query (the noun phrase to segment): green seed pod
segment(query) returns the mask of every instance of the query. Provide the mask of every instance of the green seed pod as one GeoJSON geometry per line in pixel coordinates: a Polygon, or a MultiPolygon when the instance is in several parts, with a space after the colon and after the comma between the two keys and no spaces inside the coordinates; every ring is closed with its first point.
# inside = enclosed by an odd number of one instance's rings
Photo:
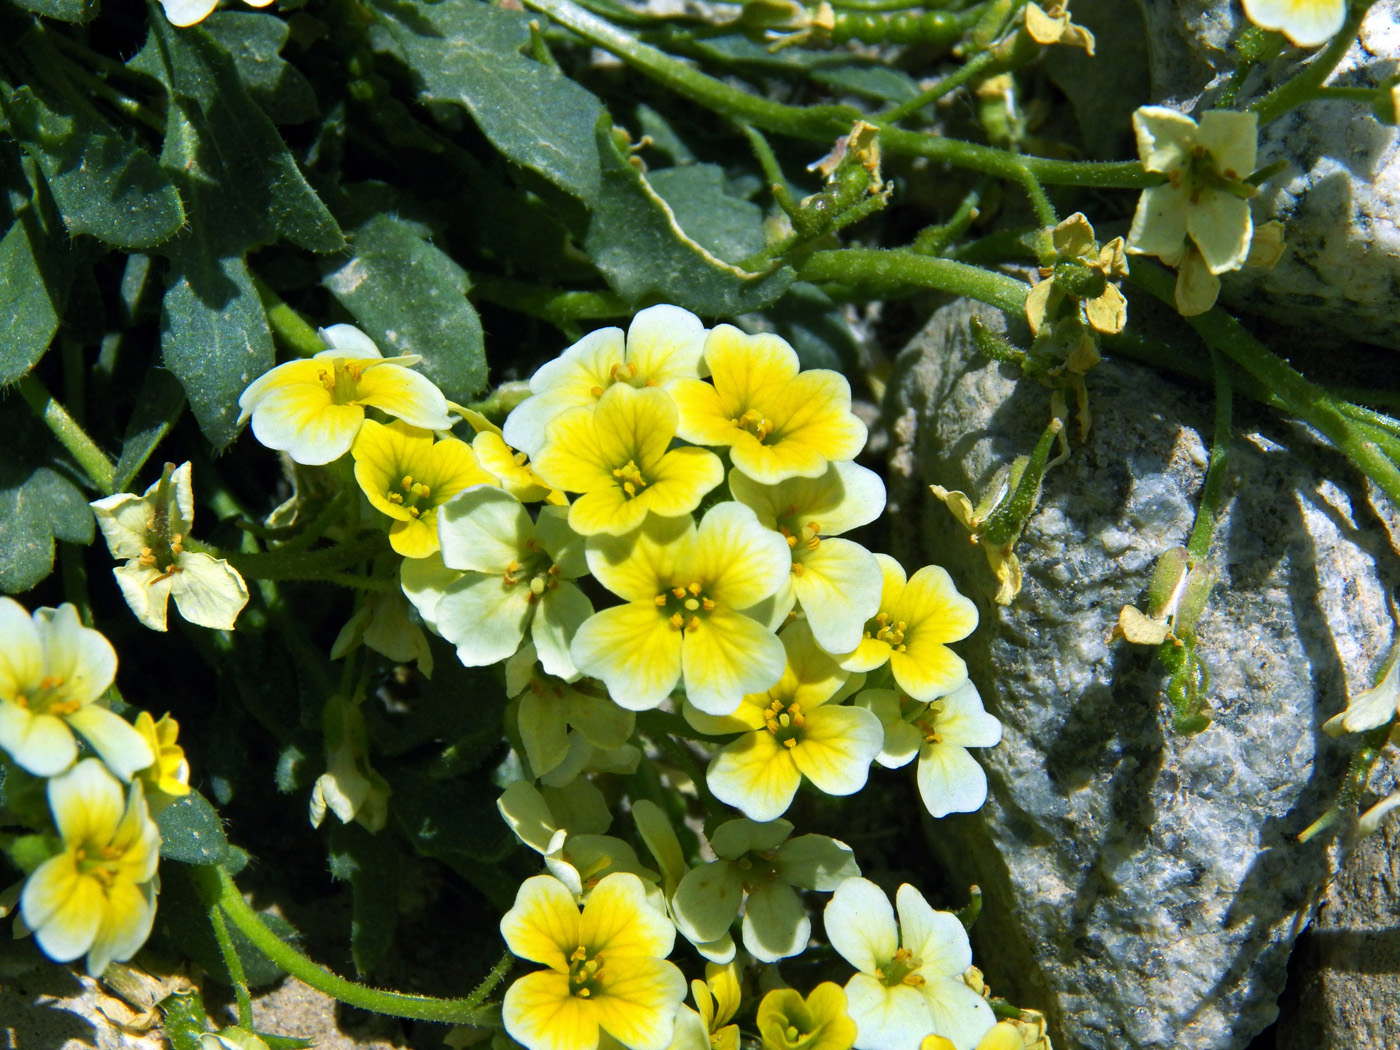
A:
{"type": "Polygon", "coordinates": [[[831,34],[832,41],[839,44],[855,39],[867,44],[887,43],[950,46],[962,36],[966,28],[963,18],[956,14],[942,11],[917,12],[913,11],[888,13],[872,12],[843,12],[837,12],[831,34]]]}

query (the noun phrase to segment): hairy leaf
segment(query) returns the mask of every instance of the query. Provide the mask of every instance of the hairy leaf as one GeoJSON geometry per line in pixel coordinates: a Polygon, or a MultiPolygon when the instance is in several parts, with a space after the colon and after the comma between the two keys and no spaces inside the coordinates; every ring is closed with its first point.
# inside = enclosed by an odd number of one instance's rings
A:
{"type": "Polygon", "coordinates": [[[229,847],[220,817],[211,805],[198,791],[191,789],[189,793],[173,803],[161,812],[157,820],[161,835],[161,857],[194,865],[218,864],[226,858],[229,847]]]}
{"type": "Polygon", "coordinates": [[[87,495],[70,479],[68,466],[57,443],[17,396],[0,403],[0,432],[7,434],[8,453],[0,463],[0,591],[15,593],[29,589],[45,578],[53,568],[55,539],[84,544],[93,542],[94,522],[87,495]]]}
{"type": "Polygon", "coordinates": [[[329,837],[329,860],[331,874],[336,880],[350,881],[353,895],[351,938],[352,954],[357,972],[363,977],[368,976],[392,945],[397,921],[397,903],[400,883],[399,854],[388,834],[372,834],[359,824],[332,826],[329,837]]]}
{"type": "Polygon", "coordinates": [[[299,124],[316,116],[319,110],[313,87],[303,74],[279,55],[289,36],[290,29],[287,21],[274,15],[243,10],[215,11],[200,26],[225,48],[234,60],[239,75],[249,95],[275,123],[283,125],[299,124]]]}
{"type": "Polygon", "coordinates": [[[520,50],[528,44],[530,15],[473,0],[440,4],[384,4],[385,21],[403,58],[421,80],[420,99],[459,105],[467,110],[493,145],[514,162],[539,173],[550,182],[582,201],[594,202],[599,189],[599,164],[593,129],[603,108],[595,96],[556,70],[523,55],[520,50]]]}
{"type": "Polygon", "coordinates": [[[377,215],[353,232],[353,257],[328,271],[323,283],[354,317],[357,325],[375,340],[385,354],[410,353],[424,357],[420,369],[453,400],[468,400],[485,390],[487,372],[481,323],[474,307],[465,297],[470,286],[465,272],[447,255],[420,237],[409,224],[388,215],[377,215]]]}
{"type": "Polygon", "coordinates": [[[725,317],[762,308],[779,298],[795,278],[793,270],[786,266],[769,273],[751,274],[717,257],[683,229],[674,210],[639,169],[632,165],[613,140],[606,117],[596,127],[599,152],[603,160],[602,186],[584,245],[615,291],[638,306],[666,301],[709,317],[725,317]]]}

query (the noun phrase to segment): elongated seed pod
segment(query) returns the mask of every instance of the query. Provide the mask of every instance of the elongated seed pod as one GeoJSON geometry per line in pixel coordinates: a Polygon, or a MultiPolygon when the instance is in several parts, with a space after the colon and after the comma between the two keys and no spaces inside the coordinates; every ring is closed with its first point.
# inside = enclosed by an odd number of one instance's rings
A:
{"type": "Polygon", "coordinates": [[[950,45],[959,39],[967,28],[965,18],[961,14],[939,11],[906,11],[890,13],[837,11],[830,39],[837,44],[855,39],[867,44],[888,43],[942,46],[950,45]]]}

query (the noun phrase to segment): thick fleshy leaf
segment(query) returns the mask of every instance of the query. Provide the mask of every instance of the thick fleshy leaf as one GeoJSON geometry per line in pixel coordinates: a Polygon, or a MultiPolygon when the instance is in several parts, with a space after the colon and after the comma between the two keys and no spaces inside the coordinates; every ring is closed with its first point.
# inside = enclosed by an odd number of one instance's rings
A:
{"type": "Polygon", "coordinates": [[[750,852],[766,852],[777,849],[786,840],[793,830],[793,825],[785,820],[775,820],[767,822],[758,822],[748,819],[728,820],[718,827],[710,838],[711,848],[718,857],[735,860],[750,852]]]}
{"type": "Polygon", "coordinates": [[[672,903],[673,914],[679,931],[689,940],[702,943],[714,941],[725,934],[738,914],[743,895],[742,880],[733,863],[726,859],[693,867],[679,882],[672,903]]]}
{"type": "Polygon", "coordinates": [[[652,188],[669,206],[679,227],[700,246],[722,261],[736,264],[763,250],[767,243],[763,211],[757,205],[730,192],[723,169],[713,164],[695,163],[647,172],[647,178],[652,188]]]}
{"type": "Polygon", "coordinates": [[[157,819],[161,835],[160,853],[164,858],[194,865],[221,864],[228,856],[230,848],[223,830],[223,823],[215,809],[198,791],[191,789],[188,793],[163,810],[157,819]]]}
{"type": "Polygon", "coordinates": [[[799,896],[789,884],[778,881],[761,884],[749,894],[742,924],[743,942],[746,950],[761,962],[772,962],[799,954],[806,948],[810,937],[811,925],[799,896]]]}

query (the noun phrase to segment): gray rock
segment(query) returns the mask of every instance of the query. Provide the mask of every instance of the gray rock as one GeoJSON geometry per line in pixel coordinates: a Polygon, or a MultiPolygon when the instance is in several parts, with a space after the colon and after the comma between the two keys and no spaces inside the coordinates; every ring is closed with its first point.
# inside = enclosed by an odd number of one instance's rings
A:
{"type": "MultiPolygon", "coordinates": [[[[1298,941],[1296,995],[1283,1001],[1277,1041],[1278,1050],[1400,1046],[1400,1018],[1394,1006],[1400,1002],[1400,822],[1391,817],[1374,836],[1361,840],[1323,896],[1317,919],[1298,941]]],[[[1395,770],[1383,768],[1375,785],[1383,795],[1396,789],[1395,770]]]]}
{"type": "MultiPolygon", "coordinates": [[[[1296,835],[1328,807],[1339,784],[1349,745],[1320,734],[1319,724],[1342,707],[1350,689],[1368,686],[1393,632],[1384,596],[1400,582],[1400,557],[1351,469],[1304,430],[1239,403],[1224,516],[1212,555],[1222,581],[1198,627],[1216,721],[1196,737],[1172,731],[1159,667],[1150,651],[1107,640],[1122,605],[1141,602],[1156,556],[1187,538],[1204,472],[1213,398],[1137,365],[1105,360],[1089,377],[1095,423],[1089,441],[1047,476],[1042,502],[1019,544],[1025,589],[1007,609],[992,604],[996,584],[982,554],[927,489],[929,482],[979,495],[998,466],[1029,450],[1048,419],[1048,391],[976,356],[967,334],[968,304],[943,307],[899,358],[886,412],[891,427],[890,511],[895,549],[908,564],[942,563],[982,610],[982,625],[959,649],[1006,735],[1001,745],[981,753],[991,782],[989,801],[980,813],[929,824],[930,839],[956,884],[979,883],[987,903],[974,933],[994,991],[1047,1012],[1065,1047],[1238,1050],[1275,1018],[1289,950],[1333,861],[1326,843],[1297,844],[1296,835]]],[[[1004,325],[999,312],[976,307],[994,329],[1004,325]]]]}
{"type": "MultiPolygon", "coordinates": [[[[1273,271],[1245,270],[1224,277],[1222,299],[1237,309],[1286,317],[1291,324],[1324,324],[1341,335],[1400,349],[1395,290],[1400,284],[1400,129],[1378,123],[1363,102],[1310,102],[1261,129],[1259,162],[1262,167],[1284,158],[1290,167],[1267,183],[1255,205],[1256,221],[1283,220],[1289,247],[1273,271]]],[[[1230,45],[1248,24],[1238,3],[1227,0],[1137,0],[1145,22],[1151,87],[1148,101],[1190,111],[1199,103],[1207,109],[1236,62],[1230,45]]],[[[1400,71],[1400,0],[1379,0],[1369,11],[1359,35],[1329,82],[1338,86],[1377,87],[1400,71]]],[[[1317,53],[1290,48],[1278,60],[1251,74],[1237,103],[1243,108],[1300,70],[1300,58],[1317,53]]],[[[1142,61],[1134,46],[1118,51],[1105,39],[1099,60],[1110,70],[1122,66],[1131,75],[1142,61]]],[[[1111,0],[1091,0],[1090,11],[1111,0]]]]}

